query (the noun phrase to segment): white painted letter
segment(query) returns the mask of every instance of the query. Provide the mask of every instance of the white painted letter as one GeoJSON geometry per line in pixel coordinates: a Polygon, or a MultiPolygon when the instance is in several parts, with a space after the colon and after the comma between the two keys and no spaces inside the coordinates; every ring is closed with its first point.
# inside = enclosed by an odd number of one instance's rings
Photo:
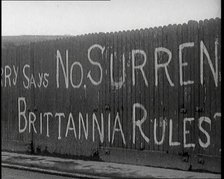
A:
{"type": "Polygon", "coordinates": [[[170,119],[169,126],[169,145],[172,146],[176,146],[180,145],[180,142],[173,142],[172,139],[173,132],[172,134],[173,130],[173,124],[172,119],[170,119]]]}
{"type": "Polygon", "coordinates": [[[34,124],[36,120],[36,116],[34,112],[29,112],[29,134],[31,131],[31,123],[33,127],[35,133],[37,133],[36,129],[34,124]],[[30,119],[34,118],[33,119],[33,120],[30,119]]]}
{"type": "Polygon", "coordinates": [[[195,82],[193,81],[188,80],[190,81],[183,81],[183,67],[188,65],[188,64],[187,62],[183,63],[182,60],[182,50],[186,47],[192,47],[194,46],[194,42],[187,42],[189,43],[184,43],[180,45],[179,46],[179,71],[180,79],[180,83],[181,87],[183,85],[193,84],[195,82]]]}
{"type": "Polygon", "coordinates": [[[39,116],[40,116],[40,134],[42,134],[43,130],[43,117],[41,112],[39,116]]]}
{"type": "Polygon", "coordinates": [[[15,76],[15,77],[13,81],[13,84],[16,85],[18,77],[18,75],[19,67],[16,68],[13,64],[13,68],[15,76]]]}
{"type": "Polygon", "coordinates": [[[165,120],[163,120],[163,124],[162,137],[160,141],[157,140],[157,129],[156,131],[157,127],[157,121],[155,117],[154,126],[154,138],[155,144],[159,145],[163,144],[165,137],[165,130],[166,124],[165,120]]]}
{"type": "Polygon", "coordinates": [[[69,116],[67,124],[66,132],[65,137],[67,137],[68,133],[69,130],[73,130],[75,138],[77,138],[76,129],[75,130],[75,125],[72,113],[69,113],[69,116]],[[70,123],[72,122],[72,127],[70,127],[70,123]]]}
{"type": "Polygon", "coordinates": [[[93,123],[92,121],[93,128],[92,131],[93,135],[92,133],[93,137],[93,143],[95,140],[95,122],[97,124],[97,128],[99,133],[101,143],[103,143],[104,139],[104,120],[102,112],[101,115],[101,130],[97,119],[97,118],[94,112],[93,114],[92,119],[93,123]]]}
{"type": "Polygon", "coordinates": [[[83,131],[84,129],[85,138],[88,139],[88,114],[86,114],[86,127],[85,125],[82,114],[80,112],[79,115],[79,140],[81,137],[81,124],[82,122],[83,131]]]}
{"type": "Polygon", "coordinates": [[[88,73],[87,78],[89,78],[93,85],[99,85],[102,81],[102,76],[103,76],[102,72],[102,68],[100,63],[96,62],[93,61],[90,56],[92,49],[97,48],[99,48],[101,51],[102,57],[103,55],[103,53],[105,49],[105,47],[102,47],[102,46],[98,44],[95,44],[91,46],[88,50],[88,59],[90,62],[92,64],[99,67],[100,71],[100,77],[99,81],[97,81],[93,80],[92,76],[91,75],[91,69],[88,73]]]}
{"type": "Polygon", "coordinates": [[[190,122],[190,124],[192,120],[193,122],[194,118],[184,118],[183,130],[184,144],[184,148],[194,147],[193,148],[195,147],[195,144],[191,143],[186,144],[186,134],[189,134],[191,132],[188,130],[186,130],[186,122],[190,122]]]}
{"type": "Polygon", "coordinates": [[[26,101],[24,97],[19,97],[18,100],[18,112],[19,126],[19,133],[23,133],[25,131],[27,127],[27,119],[25,114],[26,112],[26,101]],[[23,116],[23,117],[25,124],[23,129],[21,129],[21,116],[23,116]],[[21,103],[25,104],[24,105],[24,111],[21,111],[21,103]]]}
{"type": "Polygon", "coordinates": [[[218,43],[216,41],[215,44],[215,70],[211,60],[210,56],[203,42],[204,41],[200,41],[200,63],[201,75],[200,73],[201,84],[203,84],[204,66],[203,68],[204,54],[205,54],[207,58],[208,62],[212,72],[216,87],[218,86],[218,62],[217,47],[218,43]]]}
{"type": "Polygon", "coordinates": [[[124,135],[122,128],[122,126],[120,120],[119,114],[117,111],[117,115],[116,115],[113,129],[112,138],[112,144],[113,144],[115,133],[116,132],[121,132],[122,137],[123,141],[123,144],[126,145],[126,143],[124,135]],[[118,121],[119,127],[120,128],[116,128],[117,124],[118,121]]]}
{"type": "Polygon", "coordinates": [[[5,68],[5,88],[7,85],[7,78],[8,80],[9,87],[11,87],[11,78],[10,80],[11,74],[11,70],[10,66],[6,65],[5,68]],[[8,69],[8,74],[7,72],[8,69]]]}
{"type": "Polygon", "coordinates": [[[154,53],[155,57],[155,85],[158,86],[158,72],[159,68],[165,68],[165,70],[166,76],[169,82],[170,86],[174,86],[174,83],[172,82],[168,72],[167,66],[168,66],[172,58],[172,54],[171,51],[166,48],[162,47],[157,47],[159,48],[156,48],[154,53]],[[158,64],[158,53],[160,52],[164,52],[168,54],[168,58],[169,57],[167,62],[162,64],[158,64]]]}
{"type": "Polygon", "coordinates": [[[49,116],[53,117],[53,114],[50,112],[46,112],[48,113],[44,113],[44,117],[47,116],[47,132],[46,136],[49,137],[49,116]]]}
{"type": "Polygon", "coordinates": [[[111,121],[111,114],[109,112],[108,117],[108,142],[110,142],[111,132],[111,125],[110,127],[111,121]]]}
{"type": "Polygon", "coordinates": [[[56,112],[55,117],[58,117],[58,138],[60,141],[61,137],[61,118],[62,116],[65,117],[65,114],[63,113],[57,113],[56,112]]]}
{"type": "Polygon", "coordinates": [[[125,71],[125,58],[124,53],[122,57],[123,57],[123,76],[119,78],[119,82],[115,82],[113,76],[113,54],[111,54],[110,59],[110,72],[111,84],[113,87],[114,85],[116,89],[120,89],[124,83],[125,81],[126,76],[125,71]]]}
{"type": "Polygon", "coordinates": [[[145,140],[148,144],[149,143],[149,139],[144,133],[142,129],[142,125],[145,121],[147,117],[147,112],[143,105],[140,104],[140,103],[137,103],[133,104],[133,113],[132,117],[133,121],[133,144],[135,144],[135,129],[136,131],[135,127],[138,126],[139,129],[142,136],[145,140]],[[136,122],[135,116],[136,118],[135,110],[136,112],[136,108],[139,108],[143,110],[144,114],[141,120],[137,120],[136,122]]]}
{"type": "Polygon", "coordinates": [[[70,72],[70,78],[71,84],[73,88],[79,88],[81,86],[83,78],[83,70],[82,66],[80,62],[74,62],[71,67],[70,72]],[[80,83],[78,85],[74,85],[73,83],[72,76],[73,69],[75,65],[78,65],[80,68],[81,72],[81,76],[80,83]]]}
{"type": "Polygon", "coordinates": [[[133,86],[135,86],[135,71],[136,69],[140,69],[141,72],[146,85],[148,88],[148,82],[146,78],[146,76],[143,70],[144,65],[145,66],[147,58],[146,55],[146,53],[142,50],[136,49],[138,50],[132,50],[132,78],[133,86]],[[143,55],[144,59],[143,64],[141,65],[135,66],[135,58],[136,54],[140,54],[143,55]]]}
{"type": "Polygon", "coordinates": [[[68,67],[68,50],[66,50],[66,69],[65,69],[62,59],[61,55],[59,50],[57,50],[57,55],[56,59],[57,57],[57,61],[56,76],[57,87],[58,89],[60,85],[59,84],[59,61],[60,61],[62,68],[65,80],[65,83],[67,89],[69,86],[69,78],[68,73],[69,75],[68,70],[69,70],[68,67]]]}
{"type": "Polygon", "coordinates": [[[207,122],[210,126],[210,131],[211,129],[211,119],[207,117],[200,117],[199,120],[199,127],[200,131],[204,133],[206,135],[207,141],[206,143],[202,142],[200,138],[199,139],[199,143],[201,147],[206,148],[210,145],[210,136],[207,131],[205,131],[202,127],[202,122],[207,122]]]}
{"type": "Polygon", "coordinates": [[[4,87],[4,81],[3,83],[4,75],[4,70],[1,66],[1,87],[4,87]]]}
{"type": "Polygon", "coordinates": [[[23,70],[23,74],[26,79],[28,83],[27,86],[24,82],[23,80],[23,84],[24,88],[29,89],[30,85],[29,86],[29,81],[30,81],[28,76],[26,75],[25,70],[27,68],[31,69],[30,68],[30,65],[26,64],[25,66],[24,64],[23,70]]]}

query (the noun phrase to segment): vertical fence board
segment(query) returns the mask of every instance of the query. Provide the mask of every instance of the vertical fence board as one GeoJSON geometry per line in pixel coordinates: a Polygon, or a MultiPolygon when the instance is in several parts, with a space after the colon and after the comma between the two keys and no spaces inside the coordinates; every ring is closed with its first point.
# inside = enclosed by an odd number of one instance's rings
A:
{"type": "Polygon", "coordinates": [[[215,127],[216,133],[216,138],[215,136],[216,142],[215,140],[216,148],[216,154],[218,157],[221,153],[221,140],[220,142],[221,134],[221,102],[220,98],[221,94],[221,31],[220,33],[221,25],[221,20],[217,18],[216,20],[215,18],[215,26],[214,24],[215,31],[216,37],[215,35],[217,46],[217,51],[218,69],[218,86],[216,91],[215,98],[216,105],[215,109],[218,115],[214,116],[216,115],[213,116],[213,121],[215,118],[215,123],[216,129],[215,127]]]}

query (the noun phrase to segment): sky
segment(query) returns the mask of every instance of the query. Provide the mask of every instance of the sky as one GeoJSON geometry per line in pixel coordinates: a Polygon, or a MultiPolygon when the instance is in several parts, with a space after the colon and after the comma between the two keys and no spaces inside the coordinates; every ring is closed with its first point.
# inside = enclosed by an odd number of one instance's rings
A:
{"type": "Polygon", "coordinates": [[[190,20],[196,20],[196,21],[218,17],[221,18],[221,0],[121,0],[99,1],[45,1],[2,1],[2,35],[75,35],[99,32],[111,32],[144,28],[146,28],[171,24],[179,24],[186,23],[190,20]]]}

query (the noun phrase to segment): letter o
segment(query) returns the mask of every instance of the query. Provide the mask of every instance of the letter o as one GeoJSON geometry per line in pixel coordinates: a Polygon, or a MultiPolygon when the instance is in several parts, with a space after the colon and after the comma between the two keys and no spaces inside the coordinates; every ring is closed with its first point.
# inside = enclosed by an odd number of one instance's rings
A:
{"type": "Polygon", "coordinates": [[[79,88],[81,86],[83,79],[83,70],[82,66],[80,62],[75,62],[71,65],[70,74],[70,81],[73,88],[79,88]],[[80,81],[78,85],[74,85],[73,83],[72,76],[73,69],[75,65],[79,66],[81,71],[81,77],[80,81]]]}

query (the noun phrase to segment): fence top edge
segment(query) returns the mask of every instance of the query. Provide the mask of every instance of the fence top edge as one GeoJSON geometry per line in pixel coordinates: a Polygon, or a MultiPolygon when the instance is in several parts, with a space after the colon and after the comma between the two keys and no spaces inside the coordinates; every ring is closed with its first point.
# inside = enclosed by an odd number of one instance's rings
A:
{"type": "MultiPolygon", "coordinates": [[[[85,37],[84,38],[92,36],[98,36],[115,35],[129,33],[133,33],[138,32],[138,33],[151,30],[162,30],[168,28],[180,26],[184,26],[194,24],[194,25],[199,24],[203,24],[216,21],[221,22],[221,18],[217,17],[215,18],[213,18],[201,20],[188,20],[188,22],[175,24],[169,24],[167,25],[150,27],[142,28],[127,30],[123,30],[111,32],[97,32],[81,34],[77,35],[65,36],[59,36],[58,38],[54,39],[49,39],[43,40],[36,42],[29,42],[25,44],[15,45],[12,47],[3,47],[3,42],[2,45],[2,49],[14,48],[19,47],[24,47],[41,44],[48,43],[52,43],[57,42],[63,40],[63,41],[68,40],[76,39],[85,37]]],[[[38,38],[38,35],[37,36],[38,38]]]]}

